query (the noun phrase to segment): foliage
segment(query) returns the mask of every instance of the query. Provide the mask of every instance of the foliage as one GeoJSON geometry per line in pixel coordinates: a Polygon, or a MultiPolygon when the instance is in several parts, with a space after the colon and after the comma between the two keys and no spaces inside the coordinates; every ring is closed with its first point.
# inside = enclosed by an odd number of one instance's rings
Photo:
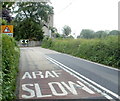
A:
{"type": "Polygon", "coordinates": [[[2,79],[3,77],[2,81],[3,79],[2,83],[3,81],[2,86],[2,101],[12,101],[15,97],[16,80],[16,78],[18,70],[19,54],[19,48],[16,43],[14,39],[11,37],[7,35],[4,35],[3,33],[2,38],[2,79]]]}
{"type": "Polygon", "coordinates": [[[95,32],[93,30],[87,29],[83,29],[80,34],[80,35],[76,37],[78,38],[83,38],[87,39],[100,38],[104,38],[111,35],[119,35],[120,33],[120,31],[116,30],[109,31],[105,30],[105,31],[102,30],[95,32]]]}
{"type": "Polygon", "coordinates": [[[90,39],[94,37],[94,31],[89,29],[83,29],[80,34],[80,37],[83,38],[90,39]]]}
{"type": "Polygon", "coordinates": [[[56,33],[57,32],[57,28],[53,27],[50,27],[51,33],[56,33]]]}
{"type": "Polygon", "coordinates": [[[5,8],[9,10],[10,8],[11,10],[11,8],[15,2],[2,2],[2,8],[5,8]]]}
{"type": "Polygon", "coordinates": [[[80,57],[81,58],[88,59],[88,60],[96,62],[110,66],[118,68],[120,64],[120,58],[118,54],[119,52],[120,47],[118,47],[118,37],[116,36],[109,36],[109,37],[98,39],[75,39],[77,40],[73,39],[58,39],[54,40],[48,39],[43,41],[42,46],[42,47],[47,48],[48,48],[61,52],[73,55],[74,56],[80,57]]]}
{"type": "Polygon", "coordinates": [[[51,38],[47,37],[45,37],[42,42],[42,47],[44,47],[48,48],[52,47],[53,40],[51,38]]]}
{"type": "Polygon", "coordinates": [[[0,34],[0,101],[2,100],[2,39],[1,41],[2,36],[0,34]]]}
{"type": "Polygon", "coordinates": [[[67,35],[71,34],[71,28],[69,26],[65,25],[63,28],[63,30],[62,30],[64,35],[69,36],[67,35]]]}
{"type": "Polygon", "coordinates": [[[33,39],[38,40],[42,40],[43,39],[43,35],[42,26],[37,23],[33,22],[32,19],[28,18],[27,18],[22,21],[24,22],[20,22],[16,24],[14,24],[15,29],[14,36],[16,40],[24,39],[28,39],[33,40],[33,39]]]}
{"type": "Polygon", "coordinates": [[[1,21],[0,25],[7,25],[7,21],[5,20],[0,18],[0,23],[1,21]]]}
{"type": "Polygon", "coordinates": [[[60,36],[61,35],[57,32],[57,28],[53,27],[50,27],[52,37],[55,38],[59,38],[60,36]]]}
{"type": "Polygon", "coordinates": [[[66,38],[70,38],[73,39],[75,38],[71,35],[70,35],[66,38]]]}
{"type": "Polygon", "coordinates": [[[61,37],[59,33],[55,32],[57,33],[52,33],[52,37],[56,38],[60,38],[61,37]]]}
{"type": "Polygon", "coordinates": [[[112,30],[109,34],[110,35],[120,35],[120,31],[116,30],[112,30]]]}
{"type": "Polygon", "coordinates": [[[40,2],[18,2],[17,4],[18,8],[19,9],[14,12],[17,13],[17,14],[15,18],[15,38],[18,40],[22,38],[23,40],[24,38],[31,39],[33,38],[37,40],[42,40],[43,38],[43,28],[42,30],[43,26],[49,27],[45,24],[50,21],[49,20],[50,15],[54,14],[53,13],[53,8],[46,3],[40,2]]]}
{"type": "Polygon", "coordinates": [[[2,18],[5,19],[9,24],[12,20],[12,18],[10,14],[11,12],[11,8],[14,3],[15,2],[2,2],[2,18]]]}
{"type": "Polygon", "coordinates": [[[103,38],[107,36],[107,32],[103,31],[97,31],[96,33],[95,31],[94,38],[103,38]]]}

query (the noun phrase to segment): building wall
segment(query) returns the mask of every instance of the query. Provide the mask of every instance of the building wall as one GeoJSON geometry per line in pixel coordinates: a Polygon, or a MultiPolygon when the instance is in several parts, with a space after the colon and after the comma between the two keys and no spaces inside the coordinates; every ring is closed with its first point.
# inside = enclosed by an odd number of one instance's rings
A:
{"type": "Polygon", "coordinates": [[[50,27],[53,27],[53,20],[55,19],[53,17],[55,16],[53,14],[49,16],[49,18],[48,18],[48,23],[45,23],[46,26],[43,27],[44,35],[47,36],[51,37],[51,31],[49,30],[50,27]],[[46,27],[47,26],[47,27],[46,27]]]}

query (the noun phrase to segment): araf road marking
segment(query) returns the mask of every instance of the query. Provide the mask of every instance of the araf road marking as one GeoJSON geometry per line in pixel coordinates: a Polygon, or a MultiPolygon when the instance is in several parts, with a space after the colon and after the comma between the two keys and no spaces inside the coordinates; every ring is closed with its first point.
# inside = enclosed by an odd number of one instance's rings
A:
{"type": "Polygon", "coordinates": [[[22,78],[23,79],[27,78],[32,79],[32,77],[29,72],[25,72],[25,73],[22,78]]]}
{"type": "Polygon", "coordinates": [[[35,71],[37,72],[32,72],[33,78],[36,78],[36,75],[39,75],[41,77],[39,78],[44,78],[44,76],[43,76],[41,71],[35,71]]]}
{"type": "Polygon", "coordinates": [[[98,93],[100,93],[106,97],[108,99],[112,99],[113,101],[113,98],[108,95],[109,94],[103,93],[103,92],[92,85],[85,81],[86,80],[90,82],[95,85],[99,88],[100,88],[109,93],[115,97],[119,99],[120,99],[120,97],[116,94],[109,90],[105,88],[91,80],[82,75],[75,71],[66,66],[61,63],[50,57],[46,56],[46,60],[47,59],[61,68],[67,72],[74,76],[80,80],[83,80],[81,81],[86,82],[87,85],[93,88],[95,88],[93,89],[100,92],[98,93]],[[80,77],[76,76],[79,75],[80,77]],[[81,79],[84,78],[85,80],[81,79]],[[81,76],[82,78],[80,78],[81,76]],[[78,75],[76,75],[76,74],[77,74],[78,75]]]}
{"type": "Polygon", "coordinates": [[[53,77],[51,78],[60,77],[58,76],[62,73],[58,73],[54,71],[46,71],[44,74],[40,71],[35,71],[34,73],[33,71],[31,75],[29,72],[25,72],[22,78],[23,79],[27,79],[25,78],[32,79],[36,79],[37,77],[42,78],[46,78],[53,77]]]}
{"type": "Polygon", "coordinates": [[[48,85],[47,84],[49,90],[51,90],[52,94],[47,95],[43,95],[42,92],[42,91],[39,84],[38,83],[30,84],[23,84],[22,86],[22,90],[29,93],[29,95],[24,95],[26,94],[22,95],[23,96],[21,97],[26,99],[35,97],[40,98],[48,97],[57,96],[65,96],[69,94],[68,91],[72,92],[71,93],[71,94],[76,95],[78,95],[77,90],[79,90],[74,88],[77,88],[82,89],[84,91],[90,94],[95,94],[95,92],[94,92],[89,88],[79,81],[75,81],[78,83],[71,82],[73,81],[68,81],[68,84],[64,82],[49,82],[48,85]],[[62,92],[58,92],[56,88],[55,89],[55,85],[57,85],[61,91],[62,92]],[[29,87],[33,87],[36,89],[34,90],[30,89],[29,87]]]}

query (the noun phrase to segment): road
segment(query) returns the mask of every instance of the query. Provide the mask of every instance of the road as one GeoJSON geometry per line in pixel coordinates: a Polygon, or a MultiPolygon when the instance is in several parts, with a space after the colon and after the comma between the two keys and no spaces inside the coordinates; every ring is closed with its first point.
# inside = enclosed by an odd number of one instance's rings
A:
{"type": "Polygon", "coordinates": [[[72,99],[105,99],[109,100],[113,99],[115,100],[120,99],[119,94],[118,95],[120,86],[118,82],[118,77],[120,70],[114,69],[110,67],[99,64],[92,62],[79,58],[74,57],[69,55],[46,49],[39,47],[22,47],[21,50],[20,62],[19,71],[19,77],[18,92],[19,90],[18,98],[21,99],[72,99]]]}

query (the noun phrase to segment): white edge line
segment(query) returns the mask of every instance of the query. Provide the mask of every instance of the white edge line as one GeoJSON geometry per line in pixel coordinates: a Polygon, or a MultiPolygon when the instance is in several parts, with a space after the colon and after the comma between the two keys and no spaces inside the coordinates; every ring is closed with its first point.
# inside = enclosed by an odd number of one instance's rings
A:
{"type": "Polygon", "coordinates": [[[48,58],[47,59],[53,63],[61,68],[67,72],[80,80],[91,88],[92,88],[97,92],[101,94],[108,99],[112,101],[113,101],[113,98],[108,95],[104,92],[103,92],[95,87],[84,80],[71,72],[68,70],[59,65],[59,64],[48,58]]]}
{"type": "Polygon", "coordinates": [[[86,80],[90,82],[100,88],[112,95],[117,98],[120,99],[120,96],[119,96],[115,93],[107,89],[93,81],[84,76],[73,70],[59,62],[50,57],[47,56],[48,58],[63,66],[67,69],[80,76],[86,80]]]}
{"type": "Polygon", "coordinates": [[[96,64],[100,66],[102,66],[106,68],[112,69],[113,70],[120,71],[119,69],[113,67],[107,66],[106,65],[94,62],[92,62],[92,61],[81,58],[77,57],[67,54],[59,52],[57,53],[62,54],[63,54],[73,58],[79,59],[90,63],[96,64]]]}

